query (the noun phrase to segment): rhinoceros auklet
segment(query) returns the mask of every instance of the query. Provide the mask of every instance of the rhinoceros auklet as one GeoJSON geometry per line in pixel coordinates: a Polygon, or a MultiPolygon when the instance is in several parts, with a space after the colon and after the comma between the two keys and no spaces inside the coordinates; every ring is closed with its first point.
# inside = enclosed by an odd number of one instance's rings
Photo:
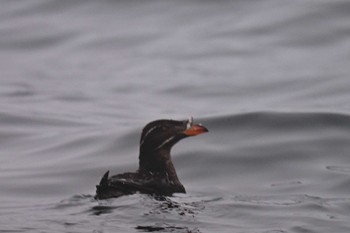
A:
{"type": "Polygon", "coordinates": [[[139,164],[139,168],[136,172],[119,174],[109,177],[109,171],[106,172],[97,186],[96,195],[96,199],[103,199],[137,193],[141,193],[163,195],[170,195],[174,193],[186,193],[185,188],[180,182],[173,164],[171,158],[170,152],[172,147],[180,140],[184,138],[208,132],[207,128],[199,124],[193,124],[193,119],[191,116],[190,119],[185,121],[165,120],[158,120],[151,122],[145,126],[142,132],[140,141],[139,164]]]}

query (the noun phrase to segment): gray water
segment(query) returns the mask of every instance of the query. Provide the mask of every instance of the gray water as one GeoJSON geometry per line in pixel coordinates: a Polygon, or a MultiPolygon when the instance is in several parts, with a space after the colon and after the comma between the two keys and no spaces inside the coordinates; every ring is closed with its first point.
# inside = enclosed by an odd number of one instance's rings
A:
{"type": "Polygon", "coordinates": [[[350,1],[320,0],[180,1],[78,1],[44,0],[9,1],[3,0],[0,11],[0,232],[90,232],[97,233],[120,232],[159,232],[310,233],[350,233],[350,1]],[[101,201],[94,200],[95,186],[105,171],[110,170],[112,174],[137,170],[138,144],[141,130],[145,124],[156,119],[185,119],[190,115],[209,128],[210,133],[181,141],[173,149],[172,156],[180,179],[188,193],[163,198],[139,194],[101,201]]]}

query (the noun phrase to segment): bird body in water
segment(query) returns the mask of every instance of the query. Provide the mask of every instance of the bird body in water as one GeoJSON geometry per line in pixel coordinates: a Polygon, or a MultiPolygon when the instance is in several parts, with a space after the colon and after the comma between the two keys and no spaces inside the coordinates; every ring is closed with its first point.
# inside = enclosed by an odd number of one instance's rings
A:
{"type": "Polygon", "coordinates": [[[139,169],[135,172],[123,173],[109,177],[109,171],[106,172],[97,186],[96,195],[96,199],[104,199],[137,193],[141,193],[163,195],[170,195],[174,193],[186,193],[184,186],[180,182],[173,164],[171,158],[170,152],[172,147],[179,141],[184,138],[201,134],[209,131],[205,127],[200,124],[193,124],[193,117],[186,121],[164,120],[158,120],[151,122],[145,126],[142,132],[140,141],[139,164],[139,169]]]}

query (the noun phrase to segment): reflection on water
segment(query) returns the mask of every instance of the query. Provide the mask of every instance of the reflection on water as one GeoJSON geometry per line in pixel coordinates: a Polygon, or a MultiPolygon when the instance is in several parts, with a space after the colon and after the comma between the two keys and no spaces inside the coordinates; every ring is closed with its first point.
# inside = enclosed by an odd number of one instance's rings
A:
{"type": "Polygon", "coordinates": [[[157,202],[147,203],[145,206],[149,209],[149,213],[144,213],[144,216],[146,216],[146,219],[156,219],[158,220],[150,225],[141,224],[143,225],[137,225],[135,229],[144,232],[201,232],[197,227],[187,226],[183,226],[184,222],[184,218],[193,223],[197,222],[196,215],[204,209],[204,205],[200,202],[194,202],[188,203],[182,202],[178,202],[167,197],[155,196],[154,199],[157,202]],[[171,221],[177,214],[182,221],[171,221]],[[170,221],[167,220],[167,216],[171,216],[170,221]]]}
{"type": "Polygon", "coordinates": [[[197,229],[190,229],[186,227],[178,227],[165,224],[163,225],[165,226],[156,226],[158,225],[150,226],[138,226],[134,229],[136,229],[142,232],[184,232],[188,233],[189,232],[198,233],[202,232],[197,229]]]}

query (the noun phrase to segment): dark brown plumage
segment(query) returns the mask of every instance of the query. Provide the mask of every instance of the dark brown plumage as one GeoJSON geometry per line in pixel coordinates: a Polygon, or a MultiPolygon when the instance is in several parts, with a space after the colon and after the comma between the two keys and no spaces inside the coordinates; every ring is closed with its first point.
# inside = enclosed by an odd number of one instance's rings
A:
{"type": "Polygon", "coordinates": [[[164,195],[170,195],[174,193],[186,193],[185,189],[179,180],[176,171],[172,162],[170,152],[172,147],[180,140],[187,137],[197,135],[208,131],[205,127],[199,124],[193,124],[193,119],[191,118],[186,121],[162,120],[157,120],[150,123],[145,126],[142,132],[140,141],[139,164],[139,168],[136,172],[119,174],[109,177],[109,171],[106,172],[97,186],[96,194],[96,198],[102,199],[137,193],[142,193],[164,195]]]}

